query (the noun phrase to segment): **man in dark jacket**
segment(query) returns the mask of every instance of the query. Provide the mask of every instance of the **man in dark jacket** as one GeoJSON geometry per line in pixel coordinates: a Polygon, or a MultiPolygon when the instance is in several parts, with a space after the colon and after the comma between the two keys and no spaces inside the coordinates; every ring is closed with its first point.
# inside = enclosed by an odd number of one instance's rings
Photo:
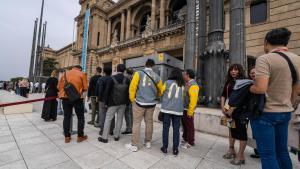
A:
{"type": "MultiPolygon", "coordinates": [[[[90,79],[88,91],[88,101],[91,100],[92,115],[91,119],[92,120],[88,122],[88,124],[95,125],[95,127],[99,127],[99,125],[98,120],[95,122],[96,113],[97,114],[98,114],[98,105],[96,89],[97,82],[98,80],[101,76],[102,69],[101,67],[97,67],[96,70],[95,75],[90,79]]],[[[100,118],[97,115],[97,120],[98,119],[100,118]]]]}
{"type": "Polygon", "coordinates": [[[124,64],[121,64],[117,65],[117,74],[108,79],[107,78],[107,82],[104,94],[104,100],[105,104],[108,108],[106,115],[103,133],[102,136],[97,139],[101,142],[106,143],[108,142],[108,134],[110,125],[112,120],[115,115],[116,114],[117,114],[117,118],[116,127],[114,131],[114,135],[115,141],[118,141],[121,133],[120,132],[122,126],[124,114],[126,106],[126,105],[129,101],[129,95],[128,91],[130,83],[130,80],[125,77],[124,74],[126,68],[124,64]]]}
{"type": "MultiPolygon", "coordinates": [[[[107,81],[110,77],[112,73],[112,69],[109,67],[104,67],[104,76],[98,79],[96,90],[97,89],[96,93],[97,92],[99,108],[99,115],[98,113],[99,120],[99,124],[100,130],[99,134],[102,135],[104,127],[105,120],[107,109],[104,102],[104,93],[107,86],[107,81]]],[[[114,119],[113,118],[111,125],[111,136],[115,125],[114,119]]]]}
{"type": "MultiPolygon", "coordinates": [[[[133,118],[132,105],[129,101],[126,107],[124,117],[125,115],[126,129],[122,134],[128,135],[132,134],[133,118]]],[[[131,68],[127,68],[126,71],[127,76],[126,76],[131,82],[131,80],[133,76],[134,70],[131,68]]]]}

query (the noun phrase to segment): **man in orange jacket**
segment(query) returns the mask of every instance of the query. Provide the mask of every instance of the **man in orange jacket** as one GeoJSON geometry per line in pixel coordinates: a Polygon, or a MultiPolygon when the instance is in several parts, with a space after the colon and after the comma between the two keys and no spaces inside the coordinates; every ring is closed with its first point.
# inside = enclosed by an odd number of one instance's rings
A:
{"type": "Polygon", "coordinates": [[[87,78],[86,74],[81,71],[82,69],[83,68],[79,65],[73,67],[70,71],[65,72],[66,74],[66,80],[64,74],[60,79],[58,86],[59,92],[59,98],[62,99],[62,103],[64,112],[64,117],[63,124],[65,139],[65,143],[69,143],[71,141],[70,124],[72,115],[72,111],[74,107],[78,120],[78,136],[77,141],[78,143],[83,141],[87,139],[88,138],[84,133],[85,118],[84,115],[84,105],[83,92],[87,91],[87,78]],[[81,95],[81,98],[75,101],[70,101],[64,91],[65,81],[72,84],[81,95]]]}

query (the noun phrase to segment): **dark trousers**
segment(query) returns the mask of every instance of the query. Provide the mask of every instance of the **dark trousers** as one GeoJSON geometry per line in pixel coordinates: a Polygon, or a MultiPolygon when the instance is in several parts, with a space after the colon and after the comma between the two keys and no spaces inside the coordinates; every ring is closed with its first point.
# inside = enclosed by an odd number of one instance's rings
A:
{"type": "Polygon", "coordinates": [[[130,102],[130,104],[126,106],[125,112],[124,116],[125,116],[126,127],[126,131],[128,132],[132,132],[133,120],[132,104],[130,102]]]}
{"type": "Polygon", "coordinates": [[[169,130],[171,121],[172,121],[173,133],[173,150],[176,149],[178,149],[180,137],[180,121],[181,117],[180,116],[164,113],[163,116],[163,146],[166,150],[168,148],[169,136],[169,130]]]}
{"type": "Polygon", "coordinates": [[[70,129],[70,125],[72,118],[72,111],[74,107],[75,111],[75,112],[78,119],[78,135],[79,137],[84,136],[84,126],[85,122],[84,113],[84,106],[83,99],[80,99],[76,101],[72,102],[67,99],[63,99],[62,102],[64,113],[64,118],[63,122],[64,134],[66,137],[70,137],[71,136],[70,129]]]}
{"type": "Polygon", "coordinates": [[[253,132],[255,140],[256,138],[257,148],[261,159],[262,169],[292,169],[292,163],[289,155],[288,148],[288,128],[289,122],[291,118],[291,113],[263,113],[260,117],[256,119],[251,121],[251,125],[253,132]]]}
{"type": "Polygon", "coordinates": [[[182,121],[183,129],[183,133],[182,137],[184,141],[188,142],[190,145],[194,145],[194,137],[195,133],[194,128],[194,117],[189,117],[188,118],[187,113],[188,112],[184,111],[182,121]]]}

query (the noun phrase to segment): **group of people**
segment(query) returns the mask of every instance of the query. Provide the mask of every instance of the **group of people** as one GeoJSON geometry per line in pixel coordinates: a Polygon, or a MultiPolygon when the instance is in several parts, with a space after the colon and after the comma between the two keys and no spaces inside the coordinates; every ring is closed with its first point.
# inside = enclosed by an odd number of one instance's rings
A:
{"type": "Polygon", "coordinates": [[[292,164],[288,150],[288,128],[291,117],[291,113],[295,110],[297,104],[295,104],[296,97],[299,97],[300,91],[300,57],[289,51],[287,47],[291,34],[289,30],[285,28],[279,28],[268,32],[265,38],[264,50],[266,54],[257,58],[255,68],[249,68],[249,80],[246,79],[242,65],[236,64],[232,65],[228,71],[227,80],[224,86],[221,102],[222,113],[228,118],[229,136],[229,147],[228,152],[222,157],[225,159],[232,159],[231,164],[236,165],[245,164],[245,158],[244,153],[247,143],[248,138],[247,133],[248,122],[250,121],[253,137],[256,141],[257,148],[254,151],[256,152],[251,157],[261,158],[262,166],[263,169],[292,169],[292,164]],[[239,140],[240,142],[238,153],[235,151],[235,140],[239,140]]]}
{"type": "MultiPolygon", "coordinates": [[[[102,68],[98,67],[94,75],[88,83],[86,74],[82,72],[81,65],[74,66],[71,70],[64,72],[59,81],[55,78],[57,74],[53,73],[46,83],[46,97],[58,96],[62,101],[64,113],[63,126],[66,144],[72,140],[70,126],[73,107],[78,119],[78,133],[77,142],[81,142],[89,138],[84,132],[85,121],[84,112],[84,93],[87,92],[88,99],[91,103],[92,114],[90,124],[100,128],[98,141],[104,143],[108,143],[111,134],[116,142],[121,138],[122,134],[132,134],[130,143],[124,146],[135,153],[141,148],[140,143],[141,121],[145,120],[145,137],[144,144],[145,148],[151,148],[153,129],[153,117],[155,108],[159,99],[161,103],[161,109],[158,117],[163,123],[162,140],[163,144],[161,148],[162,153],[168,154],[169,130],[171,123],[173,128],[173,142],[172,153],[176,156],[179,152],[179,146],[185,149],[189,149],[195,145],[194,116],[199,94],[199,86],[195,80],[195,71],[188,69],[183,71],[176,69],[172,70],[167,80],[163,83],[159,76],[152,69],[155,65],[154,60],[148,59],[144,69],[134,72],[132,68],[126,68],[123,63],[116,66],[117,71],[113,76],[111,67],[104,67],[102,76],[102,68]],[[70,90],[80,95],[76,100],[70,97],[70,90]],[[121,132],[124,116],[126,124],[126,130],[121,132]],[[182,141],[180,142],[180,124],[183,128],[182,141]]],[[[228,122],[229,132],[229,148],[223,159],[231,159],[231,164],[236,165],[246,164],[244,153],[248,138],[247,131],[249,120],[252,128],[253,136],[257,145],[253,157],[261,157],[262,169],[292,169],[292,164],[289,156],[287,143],[288,135],[288,127],[295,98],[300,94],[300,57],[288,51],[287,45],[291,36],[291,32],[285,28],[271,30],[265,37],[265,55],[258,57],[255,67],[249,68],[248,78],[242,65],[238,64],[230,65],[221,98],[221,109],[228,122]],[[239,150],[235,151],[235,139],[240,141],[239,150]]],[[[56,120],[56,100],[45,101],[42,116],[45,120],[56,120]]]]}

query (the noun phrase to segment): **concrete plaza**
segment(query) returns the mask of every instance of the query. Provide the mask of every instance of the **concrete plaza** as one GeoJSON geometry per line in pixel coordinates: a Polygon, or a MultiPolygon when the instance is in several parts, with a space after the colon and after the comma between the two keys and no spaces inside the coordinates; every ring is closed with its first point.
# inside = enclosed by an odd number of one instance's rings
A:
{"type": "MultiPolygon", "coordinates": [[[[193,169],[234,169],[238,168],[245,169],[256,169],[260,168],[260,161],[257,159],[252,159],[248,156],[253,152],[251,148],[247,147],[246,152],[246,165],[240,166],[233,166],[226,160],[222,159],[222,155],[225,153],[228,146],[227,139],[222,137],[196,132],[196,146],[188,150],[180,149],[179,157],[175,157],[170,153],[166,156],[160,152],[161,142],[162,125],[158,123],[154,123],[153,146],[150,150],[143,147],[137,152],[130,152],[123,146],[130,141],[130,136],[122,136],[119,142],[115,142],[111,137],[108,144],[99,143],[97,140],[98,134],[98,129],[86,124],[85,131],[89,137],[88,141],[80,143],[75,142],[77,136],[73,136],[73,140],[68,144],[64,144],[64,137],[62,134],[62,116],[58,116],[57,122],[46,122],[40,118],[41,113],[40,109],[42,104],[40,103],[34,105],[35,112],[30,113],[7,115],[0,115],[0,169],[99,169],[125,169],[129,168],[142,169],[146,168],[193,169]]],[[[300,167],[299,162],[296,162],[296,156],[292,155],[295,169],[300,167]]],[[[90,114],[86,112],[86,121],[90,120],[90,114]]]]}

